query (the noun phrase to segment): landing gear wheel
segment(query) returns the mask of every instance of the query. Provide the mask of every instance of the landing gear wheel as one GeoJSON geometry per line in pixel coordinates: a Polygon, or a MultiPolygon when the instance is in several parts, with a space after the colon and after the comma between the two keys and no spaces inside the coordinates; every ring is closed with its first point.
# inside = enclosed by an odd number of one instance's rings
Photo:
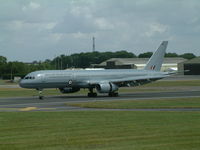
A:
{"type": "Polygon", "coordinates": [[[44,99],[44,96],[39,96],[39,99],[42,100],[44,99]]]}
{"type": "Polygon", "coordinates": [[[39,99],[42,100],[44,99],[44,96],[42,94],[42,89],[35,89],[38,90],[39,95],[39,99]]]}
{"type": "Polygon", "coordinates": [[[88,93],[88,97],[97,97],[97,93],[88,93]]]}
{"type": "Polygon", "coordinates": [[[109,97],[118,97],[118,95],[119,97],[118,92],[110,92],[109,95],[109,97]]]}

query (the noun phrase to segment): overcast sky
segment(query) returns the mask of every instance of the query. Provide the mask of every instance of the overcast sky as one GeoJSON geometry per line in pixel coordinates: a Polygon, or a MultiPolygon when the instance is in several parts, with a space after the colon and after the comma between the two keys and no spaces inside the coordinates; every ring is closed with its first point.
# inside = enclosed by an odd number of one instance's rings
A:
{"type": "Polygon", "coordinates": [[[200,56],[200,0],[0,0],[0,55],[7,57],[9,61],[23,61],[30,62],[36,60],[40,60],[51,59],[61,54],[69,55],[73,53],[85,52],[92,51],[92,36],[96,36],[96,50],[101,51],[109,51],[126,50],[137,54],[148,51],[154,51],[163,40],[169,40],[168,52],[175,52],[179,54],[190,52],[200,56]]]}

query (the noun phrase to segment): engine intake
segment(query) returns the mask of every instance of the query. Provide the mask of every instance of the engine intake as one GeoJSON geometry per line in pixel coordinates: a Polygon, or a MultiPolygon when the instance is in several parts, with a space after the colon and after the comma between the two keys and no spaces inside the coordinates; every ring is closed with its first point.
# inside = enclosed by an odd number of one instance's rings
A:
{"type": "Polygon", "coordinates": [[[60,92],[63,93],[72,93],[80,91],[80,88],[76,87],[67,87],[63,88],[59,88],[60,92]]]}
{"type": "Polygon", "coordinates": [[[118,86],[112,83],[101,83],[97,85],[96,84],[96,88],[99,93],[108,93],[113,92],[118,90],[118,86]]]}

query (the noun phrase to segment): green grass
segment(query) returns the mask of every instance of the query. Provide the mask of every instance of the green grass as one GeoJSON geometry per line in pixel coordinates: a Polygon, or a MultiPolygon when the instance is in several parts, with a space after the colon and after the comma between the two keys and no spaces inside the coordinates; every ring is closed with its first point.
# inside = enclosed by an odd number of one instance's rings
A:
{"type": "Polygon", "coordinates": [[[0,85],[9,85],[18,84],[16,83],[12,82],[9,80],[0,80],[0,85]]]}
{"type": "Polygon", "coordinates": [[[158,109],[159,108],[200,108],[200,97],[195,97],[197,98],[180,98],[164,99],[146,100],[132,100],[108,101],[102,101],[86,102],[82,102],[66,103],[66,105],[70,106],[74,106],[88,108],[98,108],[117,109],[141,109],[154,108],[158,109]]]}
{"type": "Polygon", "coordinates": [[[83,111],[79,112],[20,112],[0,113],[0,149],[3,150],[200,150],[200,113],[198,112],[131,112],[127,111],[119,112],[112,111],[106,112],[90,111],[88,112],[83,111]]]}

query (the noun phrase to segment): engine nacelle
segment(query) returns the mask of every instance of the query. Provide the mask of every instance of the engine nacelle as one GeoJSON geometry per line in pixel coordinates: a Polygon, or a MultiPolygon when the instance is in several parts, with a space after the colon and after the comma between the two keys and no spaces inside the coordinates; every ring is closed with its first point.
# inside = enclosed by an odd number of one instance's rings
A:
{"type": "Polygon", "coordinates": [[[63,88],[59,88],[60,92],[63,93],[72,93],[80,91],[80,88],[76,87],[67,87],[63,88]]]}
{"type": "Polygon", "coordinates": [[[99,93],[106,93],[113,92],[118,90],[118,86],[112,83],[101,83],[97,85],[96,84],[96,88],[99,93]]]}

